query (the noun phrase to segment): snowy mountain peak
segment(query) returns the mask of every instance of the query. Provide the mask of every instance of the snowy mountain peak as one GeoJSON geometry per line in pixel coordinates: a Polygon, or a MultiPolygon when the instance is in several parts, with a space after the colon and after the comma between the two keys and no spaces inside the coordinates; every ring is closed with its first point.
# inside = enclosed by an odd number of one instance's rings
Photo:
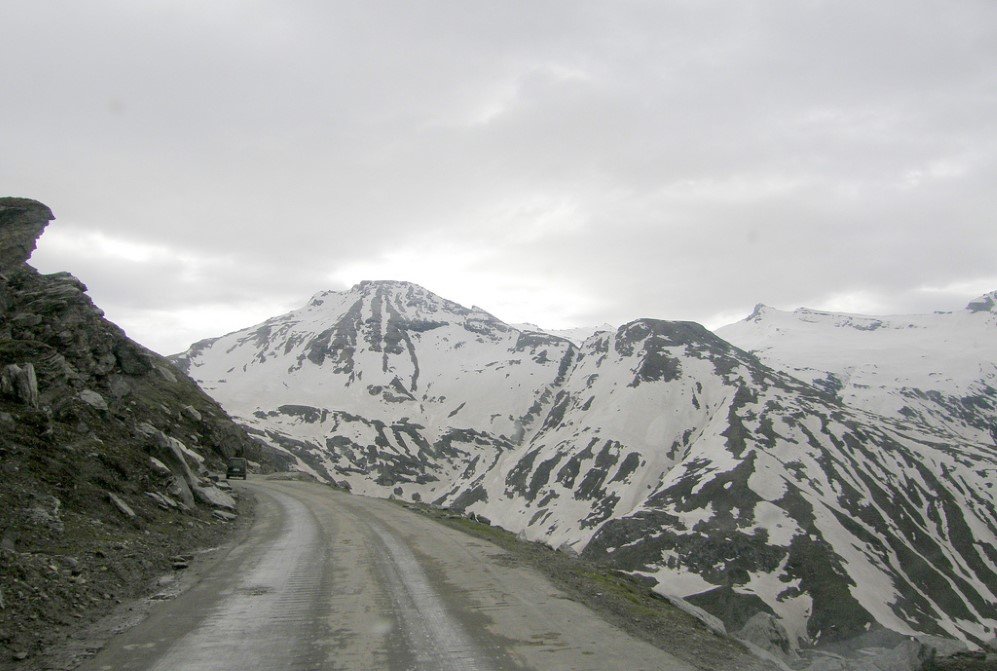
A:
{"type": "Polygon", "coordinates": [[[766,314],[774,310],[774,309],[762,303],[757,303],[752,311],[744,321],[758,321],[764,318],[766,314]]]}
{"type": "Polygon", "coordinates": [[[448,312],[459,315],[466,315],[469,311],[461,305],[445,299],[418,284],[403,281],[387,280],[365,280],[354,286],[348,293],[361,297],[378,297],[391,303],[397,308],[405,310],[413,309],[419,311],[448,312]]]}
{"type": "Polygon", "coordinates": [[[318,292],[311,297],[306,305],[319,305],[323,304],[326,298],[333,294],[336,294],[337,292],[330,290],[324,290],[318,292]]]}
{"type": "Polygon", "coordinates": [[[172,359],[241,419],[267,417],[266,422],[297,421],[304,407],[335,423],[359,417],[398,422],[417,421],[425,436],[435,440],[452,429],[486,430],[504,440],[517,440],[530,422],[531,410],[565,372],[576,352],[566,340],[542,334],[520,332],[479,308],[469,309],[409,282],[364,281],[346,291],[325,291],[315,294],[304,307],[214,340],[203,341],[172,359]]]}
{"type": "Polygon", "coordinates": [[[969,302],[965,309],[973,313],[982,312],[997,312],[994,307],[997,307],[997,290],[994,290],[969,302]]]}
{"type": "Polygon", "coordinates": [[[317,326],[337,322],[349,316],[360,316],[366,325],[393,323],[411,327],[418,322],[429,328],[430,323],[440,326],[451,323],[478,322],[501,323],[491,315],[477,308],[470,310],[456,303],[443,298],[419,285],[409,282],[389,280],[365,280],[344,291],[327,290],[315,293],[303,307],[290,313],[273,318],[263,323],[283,322],[289,319],[308,321],[317,326]]]}
{"type": "Polygon", "coordinates": [[[374,291],[380,289],[384,289],[405,291],[412,289],[423,292],[430,293],[423,287],[417,284],[411,282],[399,280],[362,280],[350,289],[351,292],[361,292],[359,293],[374,291]]]}

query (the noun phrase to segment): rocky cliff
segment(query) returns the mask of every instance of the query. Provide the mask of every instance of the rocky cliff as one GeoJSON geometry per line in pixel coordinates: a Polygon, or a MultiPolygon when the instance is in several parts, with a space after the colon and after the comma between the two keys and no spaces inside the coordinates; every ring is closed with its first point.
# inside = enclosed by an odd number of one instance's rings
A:
{"type": "Polygon", "coordinates": [[[27,199],[0,198],[0,577],[0,665],[34,656],[67,625],[86,620],[119,600],[144,589],[151,576],[170,572],[173,558],[219,534],[238,506],[224,484],[206,476],[220,469],[226,456],[242,454],[258,462],[267,460],[256,443],[230,421],[219,406],[163,358],[132,341],[92,303],[82,282],[66,272],[44,276],[26,264],[38,237],[54,216],[46,206],[27,199]]]}

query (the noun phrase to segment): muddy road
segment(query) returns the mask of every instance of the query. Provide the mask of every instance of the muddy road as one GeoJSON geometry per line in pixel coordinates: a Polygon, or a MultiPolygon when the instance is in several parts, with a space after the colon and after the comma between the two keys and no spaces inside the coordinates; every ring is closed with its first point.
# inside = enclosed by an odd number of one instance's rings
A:
{"type": "Polygon", "coordinates": [[[519,564],[511,553],[385,501],[347,495],[317,484],[301,482],[252,481],[242,485],[258,498],[257,517],[246,538],[209,565],[195,585],[176,598],[157,605],[141,624],[110,640],[100,653],[80,668],[88,670],[277,670],[504,671],[516,669],[592,671],[610,669],[684,671],[693,667],[610,625],[557,590],[535,570],[519,564]]]}

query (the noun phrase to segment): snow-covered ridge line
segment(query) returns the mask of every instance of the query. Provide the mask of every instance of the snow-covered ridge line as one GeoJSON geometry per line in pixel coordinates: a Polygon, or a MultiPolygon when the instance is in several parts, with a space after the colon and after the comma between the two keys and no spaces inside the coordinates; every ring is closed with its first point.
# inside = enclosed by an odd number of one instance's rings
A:
{"type": "Polygon", "coordinates": [[[992,445],[997,436],[997,316],[997,292],[991,292],[970,302],[963,310],[922,315],[877,316],[844,314],[800,308],[790,313],[759,305],[747,319],[717,330],[717,334],[741,348],[753,352],[768,365],[831,392],[846,404],[949,436],[953,435],[992,445]]]}
{"type": "Polygon", "coordinates": [[[615,331],[617,329],[606,322],[600,326],[565,328],[567,329],[553,329],[543,328],[535,324],[527,323],[521,323],[519,324],[512,324],[513,327],[525,332],[533,332],[542,333],[567,339],[577,346],[581,345],[589,338],[600,333],[615,331]]]}

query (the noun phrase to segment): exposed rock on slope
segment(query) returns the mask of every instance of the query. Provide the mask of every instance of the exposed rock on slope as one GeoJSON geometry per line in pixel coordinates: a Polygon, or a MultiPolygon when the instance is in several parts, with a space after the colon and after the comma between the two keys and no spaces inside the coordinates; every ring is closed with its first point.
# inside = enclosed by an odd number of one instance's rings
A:
{"type": "Polygon", "coordinates": [[[233,499],[203,476],[226,456],[239,452],[259,461],[261,449],[199,388],[162,358],[131,341],[94,306],[80,281],[68,274],[41,275],[25,263],[52,214],[45,206],[31,200],[4,198],[0,200],[0,457],[3,472],[0,481],[0,644],[4,649],[2,665],[14,654],[35,655],[58,631],[57,627],[82,619],[140,588],[150,576],[170,570],[170,557],[218,535],[212,509],[233,507],[233,499]]]}
{"type": "Polygon", "coordinates": [[[992,292],[970,302],[963,310],[925,315],[869,316],[832,313],[801,308],[787,313],[760,304],[747,319],[719,329],[716,333],[739,347],[754,352],[765,364],[826,390],[847,404],[934,432],[943,440],[953,435],[993,446],[997,438],[997,294],[992,292]]]}
{"type": "Polygon", "coordinates": [[[788,656],[799,647],[840,644],[850,639],[896,641],[918,632],[983,643],[994,635],[997,517],[992,474],[997,465],[991,444],[978,442],[976,433],[940,432],[851,407],[825,389],[774,369],[693,323],[642,320],[590,337],[579,348],[563,338],[513,328],[478,310],[468,310],[408,283],[378,282],[318,295],[305,307],[249,329],[198,344],[176,360],[258,436],[293,455],[304,469],[364,492],[432,501],[482,517],[528,537],[603,559],[656,582],[659,592],[683,598],[722,620],[729,631],[761,632],[788,656]]]}
{"type": "Polygon", "coordinates": [[[695,324],[640,320],[586,344],[562,394],[557,420],[535,434],[522,458],[509,459],[483,481],[493,508],[519,506],[518,519],[529,513],[527,534],[586,543],[584,554],[657,579],[661,591],[683,597],[722,619],[730,631],[740,630],[756,612],[779,615],[792,646],[842,640],[881,626],[906,634],[921,632],[986,640],[993,625],[994,491],[966,488],[965,482],[983,483],[983,470],[996,464],[987,451],[968,442],[940,444],[929,434],[906,430],[844,406],[820,391],[772,370],[695,324]]]}
{"type": "Polygon", "coordinates": [[[539,411],[552,397],[552,389],[563,382],[576,351],[567,339],[517,330],[479,309],[467,309],[411,284],[396,282],[364,282],[348,292],[321,292],[301,309],[269,320],[258,326],[194,345],[187,353],[172,358],[241,421],[275,445],[285,447],[319,476],[332,480],[347,479],[354,488],[380,494],[382,487],[404,482],[431,484],[431,492],[442,482],[456,482],[475,456],[490,464],[501,452],[511,449],[539,419],[539,411]]]}
{"type": "Polygon", "coordinates": [[[2,198],[0,202],[0,267],[5,273],[16,270],[26,263],[35,249],[37,240],[50,221],[54,218],[50,209],[36,201],[20,198],[2,198]]]}

